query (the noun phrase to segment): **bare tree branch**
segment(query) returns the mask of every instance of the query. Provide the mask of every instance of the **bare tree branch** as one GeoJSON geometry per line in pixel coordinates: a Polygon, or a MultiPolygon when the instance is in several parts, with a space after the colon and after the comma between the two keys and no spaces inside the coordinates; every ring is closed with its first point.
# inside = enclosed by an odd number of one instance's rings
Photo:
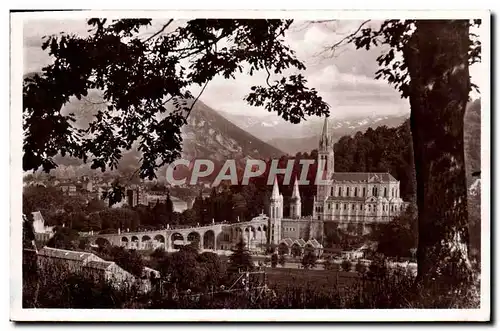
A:
{"type": "Polygon", "coordinates": [[[195,104],[203,93],[205,89],[209,82],[208,80],[207,80],[202,89],[195,99],[191,105],[185,118],[187,122],[187,120],[195,104]]]}
{"type": "Polygon", "coordinates": [[[353,32],[349,34],[334,44],[330,46],[326,47],[326,50],[329,50],[333,52],[338,48],[352,41],[352,40],[362,28],[365,25],[369,22],[371,21],[369,20],[365,20],[365,21],[361,23],[357,29],[353,32]]]}
{"type": "Polygon", "coordinates": [[[268,69],[267,65],[264,66],[267,73],[266,82],[269,88],[270,87],[272,86],[270,84],[269,81],[271,75],[268,69]]]}
{"type": "Polygon", "coordinates": [[[162,28],[151,36],[146,39],[145,42],[147,42],[154,38],[164,31],[173,21],[173,19],[170,19],[167,23],[162,26],[162,28]]]}

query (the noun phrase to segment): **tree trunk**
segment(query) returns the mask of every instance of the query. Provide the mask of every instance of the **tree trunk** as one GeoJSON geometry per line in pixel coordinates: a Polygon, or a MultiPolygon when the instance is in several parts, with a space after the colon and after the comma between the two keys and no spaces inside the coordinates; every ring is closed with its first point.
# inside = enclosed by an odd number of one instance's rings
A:
{"type": "Polygon", "coordinates": [[[468,254],[468,226],[467,193],[464,154],[464,117],[470,86],[468,59],[469,35],[469,22],[465,20],[422,20],[416,22],[416,29],[403,51],[411,81],[410,86],[411,123],[416,170],[419,237],[417,258],[418,262],[417,283],[434,293],[464,293],[471,283],[473,274],[468,254]]]}

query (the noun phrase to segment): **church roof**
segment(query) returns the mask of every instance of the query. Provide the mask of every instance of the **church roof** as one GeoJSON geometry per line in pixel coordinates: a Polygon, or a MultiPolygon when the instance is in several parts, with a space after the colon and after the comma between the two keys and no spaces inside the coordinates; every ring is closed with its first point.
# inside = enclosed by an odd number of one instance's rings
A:
{"type": "Polygon", "coordinates": [[[322,246],[317,240],[313,238],[314,239],[310,239],[306,244],[310,245],[315,248],[322,248],[322,246]]]}
{"type": "Polygon", "coordinates": [[[284,238],[286,239],[282,239],[280,242],[280,243],[284,243],[288,246],[292,246],[293,242],[294,241],[290,238],[284,238]]]}
{"type": "Polygon", "coordinates": [[[327,200],[329,201],[344,202],[344,201],[347,202],[353,201],[364,202],[366,199],[366,197],[356,197],[348,196],[350,197],[342,196],[329,196],[327,200]]]}
{"type": "Polygon", "coordinates": [[[365,183],[372,182],[398,182],[390,173],[369,173],[347,172],[333,172],[331,179],[336,182],[367,182],[365,183]]]}
{"type": "Polygon", "coordinates": [[[301,247],[302,247],[307,243],[301,238],[300,238],[294,241],[294,245],[295,243],[299,245],[301,247]]]}

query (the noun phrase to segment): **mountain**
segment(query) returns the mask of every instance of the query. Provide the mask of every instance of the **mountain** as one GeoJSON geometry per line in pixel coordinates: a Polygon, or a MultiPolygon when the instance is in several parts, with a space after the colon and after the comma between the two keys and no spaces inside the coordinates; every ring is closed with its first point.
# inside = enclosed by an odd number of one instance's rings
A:
{"type": "MultiPolygon", "coordinates": [[[[188,125],[183,127],[183,146],[182,157],[190,160],[197,159],[211,159],[219,166],[229,159],[235,159],[241,162],[248,158],[265,159],[278,158],[284,154],[281,150],[266,143],[235,125],[198,99],[194,106],[188,119],[188,125]]],[[[77,113],[76,126],[81,127],[87,126],[99,109],[103,109],[107,106],[103,104],[99,92],[91,91],[89,95],[81,100],[73,99],[64,108],[63,113],[77,113]]],[[[135,148],[124,152],[118,168],[121,173],[128,173],[138,168],[141,153],[135,148]]],[[[82,168],[82,162],[77,159],[58,156],[55,161],[60,165],[82,168]]],[[[164,176],[166,167],[158,170],[157,175],[164,176]]]]}
{"type": "MultiPolygon", "coordinates": [[[[275,115],[270,115],[262,117],[222,113],[224,116],[237,125],[254,135],[260,137],[269,144],[291,155],[295,155],[298,152],[309,152],[318,147],[319,138],[321,133],[324,118],[313,117],[299,124],[292,124],[283,120],[275,115]]],[[[332,118],[329,122],[332,136],[335,141],[346,135],[352,135],[359,131],[366,131],[369,127],[373,128],[385,125],[389,127],[397,127],[408,117],[405,115],[395,116],[393,115],[389,116],[353,116],[341,118],[332,118]]]]}
{"type": "Polygon", "coordinates": [[[199,100],[195,105],[188,120],[188,124],[183,131],[184,136],[183,153],[186,158],[208,158],[220,161],[224,161],[230,158],[242,159],[251,158],[259,158],[263,159],[274,158],[278,158],[284,154],[281,150],[261,140],[255,136],[234,124],[223,116],[199,100]]]}

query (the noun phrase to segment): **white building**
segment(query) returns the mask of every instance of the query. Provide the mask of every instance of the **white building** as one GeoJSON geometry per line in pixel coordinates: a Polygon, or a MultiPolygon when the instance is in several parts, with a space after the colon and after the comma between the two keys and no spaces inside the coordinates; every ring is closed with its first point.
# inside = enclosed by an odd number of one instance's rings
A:
{"type": "Polygon", "coordinates": [[[331,226],[361,235],[370,232],[373,225],[379,223],[387,223],[406,209],[408,203],[403,201],[400,196],[400,182],[388,173],[358,173],[334,172],[334,145],[329,132],[327,119],[325,119],[318,152],[318,163],[319,169],[324,169],[324,177],[326,184],[317,183],[317,193],[314,199],[313,215],[309,217],[302,217],[300,189],[296,178],[290,203],[290,215],[286,219],[283,214],[283,197],[279,190],[277,180],[275,179],[270,200],[269,234],[269,243],[279,245],[286,245],[291,252],[292,245],[296,245],[303,251],[308,242],[318,253],[323,250],[321,243],[325,233],[325,226],[331,226]]]}
{"type": "Polygon", "coordinates": [[[54,234],[54,226],[47,226],[43,217],[43,216],[40,211],[36,211],[38,212],[32,212],[33,220],[33,226],[35,238],[35,240],[45,242],[49,240],[54,234]]]}
{"type": "Polygon", "coordinates": [[[325,119],[323,130],[320,140],[318,154],[318,163],[324,170],[326,178],[331,182],[324,185],[318,185],[314,203],[313,218],[324,222],[335,222],[345,229],[349,224],[360,225],[365,229],[371,224],[388,222],[405,210],[408,204],[400,198],[400,182],[389,173],[360,173],[334,172],[334,146],[328,128],[328,120],[325,119]]]}

